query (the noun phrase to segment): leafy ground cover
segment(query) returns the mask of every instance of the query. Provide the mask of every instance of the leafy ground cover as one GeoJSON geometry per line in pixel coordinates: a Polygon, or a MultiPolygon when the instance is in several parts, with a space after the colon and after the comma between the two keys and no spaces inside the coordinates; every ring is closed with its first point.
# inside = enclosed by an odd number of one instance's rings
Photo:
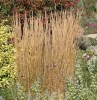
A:
{"type": "Polygon", "coordinates": [[[92,53],[94,52],[88,51],[79,51],[78,61],[76,67],[76,76],[75,83],[73,83],[69,81],[67,83],[67,90],[68,90],[66,95],[67,97],[67,99],[65,100],[96,100],[97,98],[97,56],[92,53]]]}

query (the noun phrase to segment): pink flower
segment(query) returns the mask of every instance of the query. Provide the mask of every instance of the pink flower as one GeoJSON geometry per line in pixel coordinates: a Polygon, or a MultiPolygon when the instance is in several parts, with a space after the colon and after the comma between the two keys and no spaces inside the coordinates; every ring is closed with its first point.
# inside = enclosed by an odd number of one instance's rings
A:
{"type": "Polygon", "coordinates": [[[95,23],[90,23],[86,25],[89,27],[92,28],[97,28],[97,24],[95,23]]]}

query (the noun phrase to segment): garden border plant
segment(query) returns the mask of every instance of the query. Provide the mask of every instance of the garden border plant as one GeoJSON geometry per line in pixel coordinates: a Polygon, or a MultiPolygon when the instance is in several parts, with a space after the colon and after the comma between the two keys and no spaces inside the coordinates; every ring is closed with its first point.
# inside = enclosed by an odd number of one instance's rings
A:
{"type": "Polygon", "coordinates": [[[21,24],[19,15],[17,13],[14,17],[14,28],[16,55],[16,59],[18,75],[18,79],[22,86],[24,86],[24,90],[27,92],[30,88],[37,77],[40,77],[42,82],[41,85],[42,86],[41,91],[43,93],[47,90],[49,93],[58,92],[58,94],[62,94],[63,95],[65,91],[65,81],[66,79],[71,77],[74,78],[75,65],[76,61],[76,40],[81,36],[82,30],[81,26],[80,25],[80,15],[78,11],[75,15],[75,13],[69,11],[65,11],[50,13],[49,16],[47,14],[45,10],[45,15],[43,16],[40,12],[40,16],[36,17],[33,16],[33,15],[28,19],[27,20],[27,15],[25,12],[25,18],[23,30],[23,34],[22,35],[21,28],[21,24]],[[44,20],[45,17],[45,22],[44,20]]]}

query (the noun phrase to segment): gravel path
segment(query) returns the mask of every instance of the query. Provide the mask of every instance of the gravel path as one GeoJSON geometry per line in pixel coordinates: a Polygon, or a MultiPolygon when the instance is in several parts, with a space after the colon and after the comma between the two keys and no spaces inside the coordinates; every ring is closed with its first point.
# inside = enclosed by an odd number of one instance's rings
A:
{"type": "Polygon", "coordinates": [[[97,38],[97,34],[90,34],[89,35],[85,35],[86,37],[95,38],[93,39],[97,38]]]}

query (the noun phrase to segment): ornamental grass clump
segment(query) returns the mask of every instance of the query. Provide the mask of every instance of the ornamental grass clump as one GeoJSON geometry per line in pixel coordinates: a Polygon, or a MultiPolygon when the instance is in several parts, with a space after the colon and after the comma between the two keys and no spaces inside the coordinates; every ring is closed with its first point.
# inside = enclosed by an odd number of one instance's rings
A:
{"type": "Polygon", "coordinates": [[[40,12],[39,16],[36,17],[32,15],[28,20],[25,13],[25,18],[24,22],[23,31],[20,30],[22,30],[21,27],[20,18],[16,13],[14,20],[14,25],[13,29],[14,29],[15,40],[16,56],[17,70],[18,74],[17,76],[20,83],[24,86],[25,90],[29,90],[31,86],[37,77],[41,78],[41,91],[42,93],[46,91],[46,89],[49,93],[56,92],[61,93],[63,94],[65,90],[65,85],[66,79],[70,78],[70,77],[74,78],[75,65],[76,61],[76,57],[77,41],[80,36],[81,36],[82,30],[81,26],[80,25],[80,15],[79,13],[73,14],[75,13],[62,11],[60,12],[56,12],[52,13],[52,11],[48,16],[46,12],[43,16],[40,12]]]}

